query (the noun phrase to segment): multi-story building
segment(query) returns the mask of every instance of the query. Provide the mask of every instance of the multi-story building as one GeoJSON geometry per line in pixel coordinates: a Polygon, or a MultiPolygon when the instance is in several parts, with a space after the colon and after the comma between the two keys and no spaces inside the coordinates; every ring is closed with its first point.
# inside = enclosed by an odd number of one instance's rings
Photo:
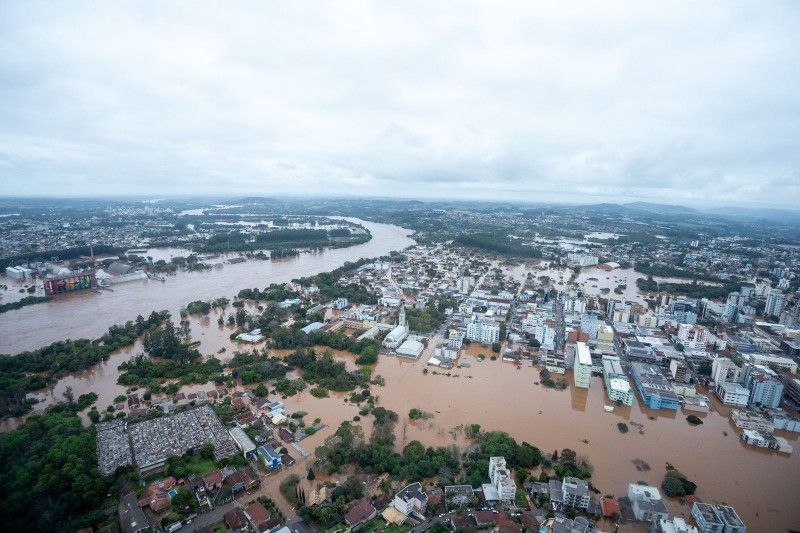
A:
{"type": "Polygon", "coordinates": [[[739,292],[731,292],[728,296],[722,316],[724,320],[731,323],[735,323],[737,319],[738,312],[738,308],[739,292]]]}
{"type": "Polygon", "coordinates": [[[641,484],[631,483],[628,488],[628,497],[631,502],[633,510],[636,520],[646,522],[653,522],[668,518],[668,513],[659,491],[656,487],[641,484]]]}
{"type": "Polygon", "coordinates": [[[800,379],[796,378],[794,374],[783,373],[779,376],[784,386],[784,394],[783,399],[788,405],[796,409],[800,409],[800,379]]]}
{"type": "Polygon", "coordinates": [[[407,486],[395,495],[392,504],[398,511],[408,516],[415,512],[423,514],[427,506],[428,500],[427,495],[423,492],[421,484],[418,481],[407,486]]]}
{"type": "Polygon", "coordinates": [[[582,267],[589,266],[593,266],[598,264],[599,258],[596,256],[578,253],[570,253],[566,256],[568,260],[582,267]]]}
{"type": "Polygon", "coordinates": [[[690,349],[703,348],[708,343],[709,335],[708,329],[702,326],[687,324],[679,324],[677,336],[679,340],[685,348],[690,349]]]}
{"type": "Polygon", "coordinates": [[[670,312],[674,320],[681,324],[695,324],[697,320],[697,307],[696,302],[689,300],[681,300],[673,302],[670,306],[670,312]]]}
{"type": "Polygon", "coordinates": [[[716,505],[699,502],[695,502],[692,507],[691,513],[696,522],[701,533],[746,533],[746,527],[744,523],[732,507],[724,505],[716,505]]]}
{"type": "Polygon", "coordinates": [[[749,398],[749,404],[775,408],[779,406],[783,394],[784,386],[774,371],[763,365],[746,364],[743,379],[744,386],[750,391],[749,398]]]}
{"type": "Polygon", "coordinates": [[[561,486],[563,506],[577,508],[587,510],[590,502],[590,494],[587,481],[570,476],[563,478],[561,486]]]}
{"type": "Polygon", "coordinates": [[[743,357],[746,362],[757,365],[767,366],[771,368],[776,368],[786,372],[795,373],[797,372],[798,366],[797,362],[788,357],[768,355],[769,354],[755,353],[744,353],[743,357]]]}
{"type": "Polygon", "coordinates": [[[770,289],[767,294],[766,304],[764,310],[764,317],[779,317],[781,314],[785,306],[785,297],[782,291],[778,289],[770,289]]]}
{"type": "Polygon", "coordinates": [[[674,381],[681,383],[688,383],[688,370],[685,362],[677,359],[672,359],[670,362],[670,373],[674,381]]]}
{"type": "Polygon", "coordinates": [[[680,406],[678,397],[674,392],[671,385],[658,367],[654,365],[635,362],[631,364],[631,373],[638,389],[642,400],[647,406],[653,409],[670,409],[677,410],[680,406]]]}
{"type": "Polygon", "coordinates": [[[699,533],[698,529],[688,523],[682,517],[673,517],[671,518],[663,518],[653,522],[651,529],[651,533],[699,533]]]}
{"type": "Polygon", "coordinates": [[[603,376],[608,398],[612,401],[619,402],[625,405],[632,405],[634,398],[634,393],[627,377],[624,373],[622,369],[619,357],[615,356],[605,355],[602,357],[603,371],[603,376]]]}
{"type": "Polygon", "coordinates": [[[576,387],[589,389],[591,383],[592,361],[589,346],[583,342],[577,342],[575,345],[575,355],[573,371],[574,382],[576,387]]]}
{"type": "Polygon", "coordinates": [[[614,342],[614,332],[613,327],[607,324],[602,324],[598,329],[597,333],[597,337],[598,341],[607,342],[614,342]]]}
{"type": "Polygon", "coordinates": [[[500,341],[500,327],[497,323],[478,321],[474,321],[467,324],[466,333],[466,337],[472,341],[479,342],[483,344],[492,344],[500,341]]]}
{"type": "Polygon", "coordinates": [[[489,466],[489,477],[492,484],[497,490],[501,501],[513,501],[516,493],[516,486],[506,465],[506,461],[504,457],[490,457],[489,466]]]}
{"type": "Polygon", "coordinates": [[[737,383],[722,382],[724,383],[717,383],[715,387],[715,392],[721,401],[726,405],[745,406],[748,404],[750,391],[737,383]]]}
{"type": "Polygon", "coordinates": [[[724,383],[735,383],[740,381],[740,368],[730,359],[721,357],[717,357],[712,362],[712,372],[711,376],[713,381],[717,384],[724,383]]]}
{"type": "Polygon", "coordinates": [[[731,409],[730,418],[737,427],[741,429],[772,433],[775,428],[772,422],[759,414],[747,410],[731,409]]]}
{"type": "Polygon", "coordinates": [[[580,326],[581,330],[587,332],[590,339],[594,339],[598,337],[598,330],[600,323],[596,314],[594,313],[583,313],[580,318],[580,326]]]}
{"type": "Polygon", "coordinates": [[[451,330],[445,343],[447,347],[451,349],[456,351],[460,350],[463,344],[464,335],[465,334],[458,330],[451,330]]]}

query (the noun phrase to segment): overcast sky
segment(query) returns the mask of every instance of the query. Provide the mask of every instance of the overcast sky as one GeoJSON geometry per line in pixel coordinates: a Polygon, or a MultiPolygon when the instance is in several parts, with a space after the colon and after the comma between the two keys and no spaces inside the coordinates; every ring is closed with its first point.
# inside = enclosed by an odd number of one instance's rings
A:
{"type": "Polygon", "coordinates": [[[346,194],[581,202],[642,200],[691,204],[731,204],[797,207],[800,203],[800,2],[516,2],[512,4],[436,2],[403,3],[283,2],[18,2],[0,1],[0,195],[198,194],[346,194]]]}

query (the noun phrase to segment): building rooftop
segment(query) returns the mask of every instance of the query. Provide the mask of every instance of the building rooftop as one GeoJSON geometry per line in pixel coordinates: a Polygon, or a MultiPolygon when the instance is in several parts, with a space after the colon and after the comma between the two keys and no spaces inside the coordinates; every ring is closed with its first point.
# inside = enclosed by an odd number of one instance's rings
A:
{"type": "Polygon", "coordinates": [[[422,502],[427,502],[427,497],[422,490],[421,483],[415,482],[407,486],[399,492],[398,492],[396,496],[403,500],[408,501],[416,499],[422,502]]]}
{"type": "Polygon", "coordinates": [[[592,366],[591,354],[589,348],[587,344],[582,342],[577,342],[575,346],[575,358],[581,365],[588,366],[592,366]]]}

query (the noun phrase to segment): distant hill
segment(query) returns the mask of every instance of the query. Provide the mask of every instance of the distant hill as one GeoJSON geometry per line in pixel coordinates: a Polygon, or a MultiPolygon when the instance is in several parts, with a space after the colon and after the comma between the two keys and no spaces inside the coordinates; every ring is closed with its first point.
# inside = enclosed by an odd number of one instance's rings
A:
{"type": "Polygon", "coordinates": [[[698,214],[697,210],[689,207],[671,204],[662,204],[638,201],[637,202],[633,202],[622,204],[623,207],[639,211],[644,211],[657,214],[698,214]]]}
{"type": "Polygon", "coordinates": [[[703,210],[704,213],[735,218],[743,218],[770,221],[773,222],[800,223],[800,211],[788,209],[766,208],[730,207],[716,207],[703,210]]]}

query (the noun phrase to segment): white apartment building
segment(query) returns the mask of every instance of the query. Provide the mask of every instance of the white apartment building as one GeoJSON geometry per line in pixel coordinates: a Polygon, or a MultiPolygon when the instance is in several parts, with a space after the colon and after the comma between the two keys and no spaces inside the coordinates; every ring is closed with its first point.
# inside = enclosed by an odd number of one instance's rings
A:
{"type": "Polygon", "coordinates": [[[748,403],[750,392],[748,389],[743,387],[737,383],[723,382],[716,384],[715,391],[717,395],[723,403],[727,405],[746,406],[748,403]]]}
{"type": "Polygon", "coordinates": [[[590,502],[590,494],[587,482],[581,479],[567,476],[562,481],[562,502],[565,507],[572,507],[587,510],[590,502]]]}
{"type": "Polygon", "coordinates": [[[491,457],[489,464],[489,477],[492,484],[497,490],[501,501],[513,501],[516,493],[516,486],[506,465],[506,461],[504,457],[491,457]]]}
{"type": "Polygon", "coordinates": [[[741,369],[730,359],[722,357],[717,357],[712,362],[712,379],[716,384],[727,383],[735,383],[739,382],[741,369]]]}
{"type": "Polygon", "coordinates": [[[791,373],[797,373],[798,364],[792,359],[787,357],[755,353],[750,353],[748,354],[742,354],[744,359],[751,364],[779,368],[784,371],[791,373]]]}
{"type": "Polygon", "coordinates": [[[568,260],[582,267],[589,266],[597,265],[599,261],[599,257],[586,254],[578,253],[569,253],[567,256],[568,260]]]}
{"type": "Polygon", "coordinates": [[[607,395],[610,400],[630,406],[634,402],[635,395],[627,376],[623,373],[619,356],[604,355],[602,358],[604,383],[605,383],[607,395]]]}
{"type": "Polygon", "coordinates": [[[423,513],[426,510],[428,500],[427,495],[423,492],[421,484],[418,481],[407,486],[399,492],[398,492],[393,500],[392,505],[400,512],[408,516],[415,512],[423,513]]]}
{"type": "Polygon", "coordinates": [[[689,349],[695,349],[703,347],[708,343],[710,333],[706,327],[681,323],[678,328],[678,338],[685,347],[689,349]]]}
{"type": "Polygon", "coordinates": [[[500,327],[498,323],[484,322],[471,322],[467,324],[466,333],[466,337],[472,341],[479,342],[483,344],[492,344],[500,341],[500,327]]]}
{"type": "Polygon", "coordinates": [[[653,522],[668,518],[668,513],[659,491],[656,487],[631,483],[628,488],[628,497],[632,503],[633,510],[636,520],[646,522],[653,522]]]}
{"type": "Polygon", "coordinates": [[[574,381],[576,387],[589,389],[591,383],[591,379],[592,363],[590,351],[588,345],[582,342],[577,342],[575,345],[575,357],[573,371],[574,381]]]}
{"type": "Polygon", "coordinates": [[[772,316],[779,317],[785,306],[785,297],[782,291],[778,289],[770,289],[767,293],[767,297],[764,312],[764,316],[772,316]]]}
{"type": "Polygon", "coordinates": [[[447,347],[453,350],[457,351],[461,349],[463,342],[464,337],[464,333],[457,330],[451,330],[445,343],[447,347]]]}

